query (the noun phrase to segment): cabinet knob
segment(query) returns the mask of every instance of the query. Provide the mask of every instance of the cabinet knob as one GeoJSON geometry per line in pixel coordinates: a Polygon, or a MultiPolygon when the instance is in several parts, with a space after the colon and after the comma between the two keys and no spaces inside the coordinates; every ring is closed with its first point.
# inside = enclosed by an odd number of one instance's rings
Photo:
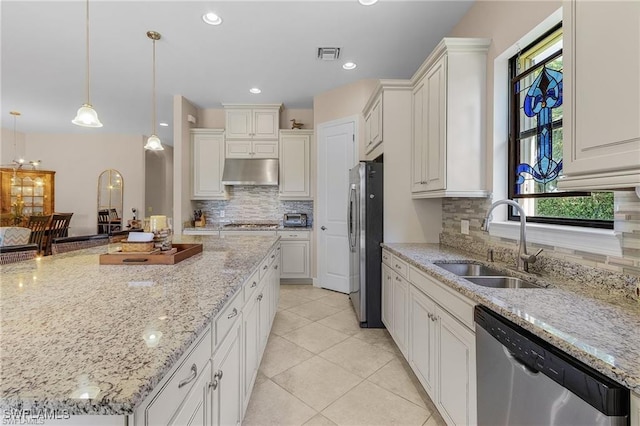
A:
{"type": "Polygon", "coordinates": [[[321,226],[321,230],[323,230],[323,231],[327,229],[325,226],[321,226]]]}
{"type": "Polygon", "coordinates": [[[237,308],[234,308],[232,312],[226,317],[229,319],[230,319],[238,315],[238,311],[237,308]]]}
{"type": "Polygon", "coordinates": [[[261,301],[263,298],[263,294],[261,293],[257,298],[258,301],[261,301]]]}
{"type": "Polygon", "coordinates": [[[255,288],[257,286],[257,282],[255,281],[254,281],[251,286],[251,288],[255,288]]]}

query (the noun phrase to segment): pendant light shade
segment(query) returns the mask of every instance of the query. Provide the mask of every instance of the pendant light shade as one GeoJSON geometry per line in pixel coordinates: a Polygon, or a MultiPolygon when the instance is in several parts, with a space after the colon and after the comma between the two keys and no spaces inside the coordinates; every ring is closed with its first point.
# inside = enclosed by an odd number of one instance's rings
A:
{"type": "Polygon", "coordinates": [[[153,56],[152,79],[152,91],[153,95],[152,100],[152,133],[149,137],[144,147],[145,150],[160,151],[164,150],[160,139],[157,135],[156,126],[156,57],[155,42],[161,38],[160,33],[153,31],[149,31],[145,34],[152,40],[153,46],[153,56]]]}
{"type": "Polygon", "coordinates": [[[73,124],[84,127],[98,128],[103,126],[98,117],[97,113],[90,102],[90,71],[89,48],[89,0],[86,0],[86,97],[86,101],[78,110],[76,116],[72,121],[73,124]]]}

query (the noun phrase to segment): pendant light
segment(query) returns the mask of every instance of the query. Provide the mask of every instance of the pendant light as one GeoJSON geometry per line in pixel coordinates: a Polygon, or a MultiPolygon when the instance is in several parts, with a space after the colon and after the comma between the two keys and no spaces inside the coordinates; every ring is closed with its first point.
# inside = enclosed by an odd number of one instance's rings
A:
{"type": "MultiPolygon", "coordinates": [[[[25,161],[24,157],[18,156],[17,139],[17,118],[21,116],[21,113],[17,111],[10,111],[9,113],[13,118],[13,134],[14,156],[11,165],[14,171],[14,179],[15,177],[16,170],[21,169],[25,165],[25,161]]],[[[34,160],[28,162],[34,170],[41,164],[41,160],[34,160]]]]}
{"type": "Polygon", "coordinates": [[[98,128],[103,126],[98,117],[97,113],[91,104],[90,99],[90,71],[89,48],[89,0],[87,0],[86,3],[86,98],[86,102],[78,110],[76,116],[72,121],[73,124],[84,127],[98,128]]]}
{"type": "Polygon", "coordinates": [[[157,40],[161,39],[161,34],[154,31],[147,31],[147,37],[151,39],[153,44],[153,57],[152,80],[152,133],[147,140],[144,149],[154,151],[162,151],[164,149],[160,140],[156,133],[156,68],[156,49],[155,45],[157,40]]]}

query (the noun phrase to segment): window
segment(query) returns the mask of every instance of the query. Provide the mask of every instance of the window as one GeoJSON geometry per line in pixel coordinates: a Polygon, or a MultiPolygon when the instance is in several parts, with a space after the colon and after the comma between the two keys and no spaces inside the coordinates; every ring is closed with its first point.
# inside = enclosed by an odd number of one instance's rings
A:
{"type": "MultiPolygon", "coordinates": [[[[562,175],[563,101],[563,78],[562,27],[559,25],[522,50],[509,61],[510,73],[510,89],[509,188],[509,197],[519,203],[527,214],[527,221],[555,224],[613,228],[613,193],[565,192],[559,191],[557,187],[558,178],[562,175]]],[[[519,220],[516,209],[509,209],[509,220],[519,220]]]]}

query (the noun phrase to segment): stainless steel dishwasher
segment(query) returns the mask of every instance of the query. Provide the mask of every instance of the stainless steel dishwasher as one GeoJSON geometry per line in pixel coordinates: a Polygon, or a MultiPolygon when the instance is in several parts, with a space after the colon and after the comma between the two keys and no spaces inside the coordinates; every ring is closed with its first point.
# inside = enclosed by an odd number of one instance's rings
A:
{"type": "Polygon", "coordinates": [[[556,348],[519,326],[483,306],[476,306],[474,315],[476,323],[477,395],[478,424],[490,426],[505,425],[574,425],[578,426],[597,425],[629,425],[630,391],[556,348]]]}

